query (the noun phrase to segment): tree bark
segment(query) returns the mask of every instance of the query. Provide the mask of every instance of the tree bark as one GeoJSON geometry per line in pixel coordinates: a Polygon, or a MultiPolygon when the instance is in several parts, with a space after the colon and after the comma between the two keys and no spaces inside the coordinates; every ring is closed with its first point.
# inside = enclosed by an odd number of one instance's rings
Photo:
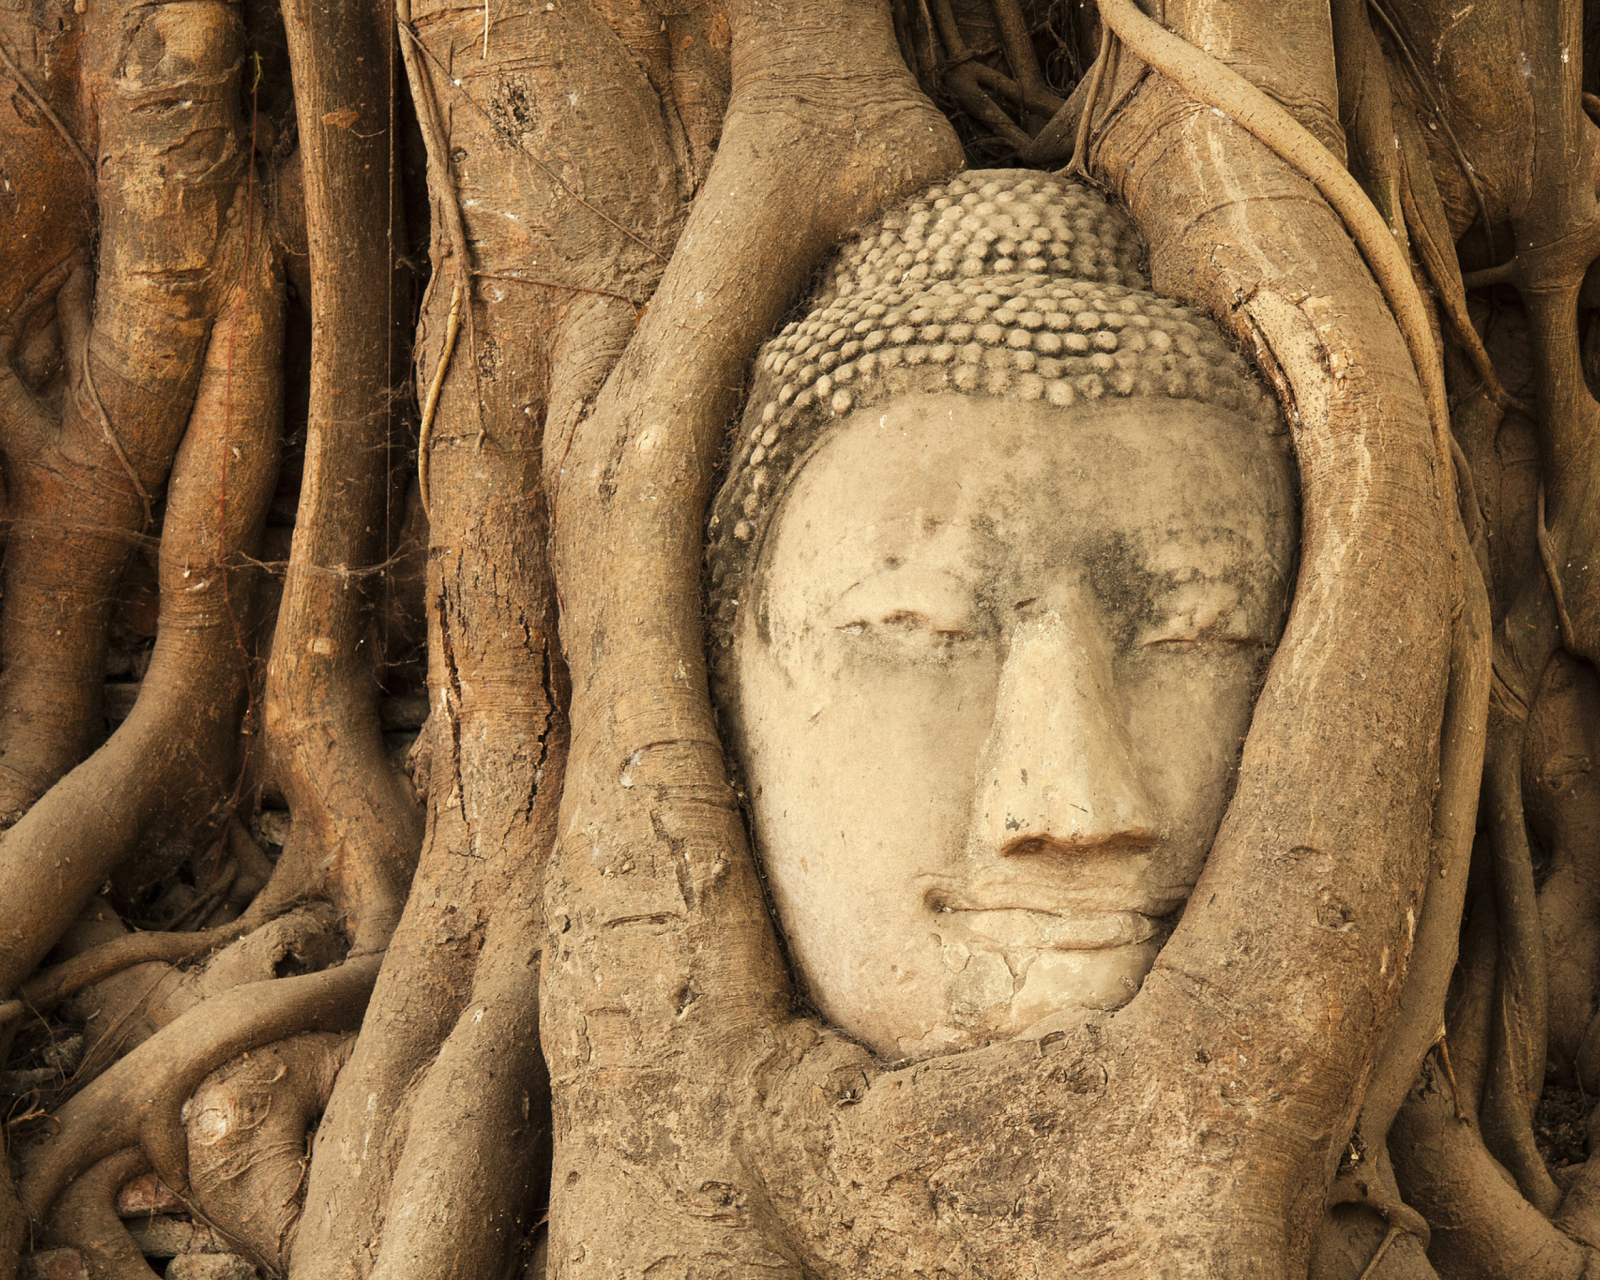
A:
{"type": "Polygon", "coordinates": [[[1597,147],[1581,5],[1168,1],[1156,28],[1125,0],[1070,7],[1011,0],[670,4],[85,0],[0,13],[0,230],[0,447],[6,490],[0,677],[0,1037],[20,1198],[0,1176],[0,1280],[14,1280],[29,1220],[98,1276],[152,1271],[117,1212],[118,1189],[149,1166],[256,1266],[297,1277],[1145,1274],[1578,1277],[1595,1267],[1598,1172],[1580,1149],[1600,1047],[1600,931],[1592,921],[1600,796],[1586,781],[1598,630],[1595,293],[1597,147]],[[957,168],[1065,158],[1127,208],[1147,241],[1153,288],[1212,315],[1276,391],[1298,460],[1301,536],[1291,616],[1259,697],[1227,814],[1184,916],[1131,1004],[1068,1031],[907,1064],[885,1062],[802,1008],[749,840],[706,677],[705,514],[755,356],[844,237],[957,168]],[[207,1139],[233,1110],[268,1116],[207,1139]]]}

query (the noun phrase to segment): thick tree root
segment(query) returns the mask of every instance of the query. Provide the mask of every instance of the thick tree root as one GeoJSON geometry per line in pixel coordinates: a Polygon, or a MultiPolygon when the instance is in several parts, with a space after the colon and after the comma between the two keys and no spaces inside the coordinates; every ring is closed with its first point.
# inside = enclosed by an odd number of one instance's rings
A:
{"type": "Polygon", "coordinates": [[[155,1034],[188,1011],[229,990],[246,984],[267,982],[282,975],[285,966],[297,971],[322,971],[341,960],[346,946],[337,924],[336,913],[327,903],[315,903],[280,916],[212,955],[203,965],[186,971],[160,964],[148,964],[119,973],[81,992],[65,1007],[68,1015],[84,1021],[85,1047],[83,1074],[91,1076],[116,1057],[155,1034]]]}
{"type": "Polygon", "coordinates": [[[59,1114],[59,1132],[25,1156],[21,1200],[29,1215],[40,1222],[69,1179],[107,1155],[137,1142],[163,1181],[182,1195],[189,1189],[186,1146],[181,1120],[182,1107],[205,1077],[238,1054],[307,1031],[345,1032],[359,1025],[382,955],[366,954],[324,972],[239,986],[187,1012],[105,1072],[65,1105],[59,1114]]]}
{"type": "Polygon", "coordinates": [[[175,835],[215,821],[238,777],[236,751],[249,674],[237,621],[249,602],[248,577],[236,567],[235,557],[254,550],[275,482],[281,421],[282,296],[271,261],[258,249],[248,278],[233,292],[238,304],[209,345],[185,440],[177,454],[160,558],[162,617],[156,647],[133,712],[101,750],[60,781],[0,839],[0,898],[8,907],[0,940],[0,994],[10,994],[47,953],[111,872],[155,834],[175,835]],[[227,483],[225,507],[218,490],[227,483]]]}
{"type": "MultiPolygon", "coordinates": [[[[176,965],[225,946],[269,923],[275,912],[284,910],[289,902],[306,896],[306,885],[297,885],[269,896],[263,889],[240,918],[211,929],[191,932],[131,932],[110,939],[68,959],[23,983],[17,999],[0,1002],[0,1025],[26,1011],[45,1012],[84,989],[99,984],[129,969],[152,963],[176,965]]],[[[276,874],[268,881],[271,888],[277,878],[276,874]]]]}
{"type": "Polygon", "coordinates": [[[0,1003],[0,1024],[22,1015],[25,1010],[43,1013],[85,988],[90,987],[137,966],[153,963],[176,965],[236,939],[261,922],[246,916],[215,929],[188,933],[128,933],[59,964],[25,983],[16,999],[0,1003]]]}
{"type": "Polygon", "coordinates": [[[392,138],[393,9],[374,0],[327,5],[307,0],[290,0],[282,6],[299,119],[318,122],[318,143],[306,149],[303,169],[307,233],[313,264],[311,303],[313,329],[306,455],[298,512],[268,675],[264,715],[274,775],[294,817],[293,844],[327,863],[327,892],[344,913],[356,952],[386,948],[399,918],[422,839],[422,818],[408,784],[390,765],[384,750],[373,669],[378,656],[368,643],[373,589],[387,552],[390,431],[394,389],[409,366],[399,347],[396,236],[392,138]]]}
{"type": "MultiPolygon", "coordinates": [[[[1412,1234],[1417,1254],[1429,1245],[1430,1225],[1402,1199],[1387,1145],[1387,1135],[1429,1052],[1439,1043],[1447,993],[1456,967],[1457,944],[1476,824],[1478,787],[1484,759],[1491,667],[1490,608],[1484,582],[1474,567],[1464,528],[1458,521],[1453,529],[1456,557],[1467,567],[1462,579],[1465,597],[1453,628],[1449,687],[1441,736],[1440,787],[1434,805],[1433,847],[1413,955],[1396,1020],[1366,1090],[1357,1131],[1362,1159],[1348,1161],[1329,1191],[1331,1208],[1357,1201],[1376,1211],[1389,1226],[1412,1234]]],[[[1338,1231],[1329,1234],[1336,1212],[1318,1236],[1318,1247],[1342,1238],[1338,1231]]],[[[1314,1249],[1313,1272],[1317,1273],[1321,1260],[1314,1249]]]]}
{"type": "Polygon", "coordinates": [[[56,1244],[78,1250],[91,1280],[156,1280],[157,1273],[151,1268],[116,1212],[115,1201],[120,1187],[149,1168],[149,1160],[140,1148],[129,1147],[103,1158],[74,1178],[57,1202],[50,1224],[50,1236],[56,1244]]]}
{"type": "MultiPolygon", "coordinates": [[[[244,222],[251,157],[238,87],[243,31],[235,6],[220,2],[143,4],[122,0],[90,27],[82,52],[83,96],[96,110],[99,249],[92,318],[86,290],[64,291],[62,333],[70,383],[58,414],[43,402],[3,440],[14,525],[8,548],[0,623],[0,825],[13,823],[80,760],[99,730],[108,612],[131,541],[150,525],[151,499],[164,485],[190,415],[212,324],[238,271],[242,238],[228,234],[228,218],[244,222]]],[[[0,991],[9,991],[20,976],[0,966],[0,991]]]]}
{"type": "Polygon", "coordinates": [[[1497,716],[1485,768],[1484,804],[1490,833],[1500,946],[1496,982],[1494,1049],[1490,1060],[1480,1118],[1487,1147],[1513,1174],[1525,1197],[1545,1215],[1554,1214],[1562,1198],[1534,1141],[1533,1114],[1544,1085],[1547,1031],[1547,980],[1543,936],[1521,796],[1522,759],[1527,709],[1513,719],[1501,707],[1497,716]]]}
{"type": "Polygon", "coordinates": [[[1449,1085],[1430,1063],[1396,1119],[1390,1139],[1405,1199],[1422,1212],[1434,1229],[1430,1257],[1442,1276],[1455,1280],[1579,1280],[1594,1254],[1559,1230],[1521,1195],[1514,1183],[1489,1154],[1474,1122],[1457,1120],[1449,1085]]]}
{"type": "Polygon", "coordinates": [[[1529,721],[1524,754],[1523,796],[1530,831],[1548,857],[1537,898],[1546,952],[1548,992],[1548,1056],[1552,1077],[1563,1085],[1583,1087],[1590,1094],[1600,1090],[1600,1023],[1594,1014],[1600,990],[1600,941],[1595,927],[1600,918],[1600,782],[1590,762],[1600,758],[1600,676],[1585,662],[1562,651],[1553,657],[1543,676],[1529,721]]]}
{"type": "MultiPolygon", "coordinates": [[[[434,223],[435,286],[421,324],[420,369],[434,371],[423,405],[431,523],[428,587],[430,721],[418,749],[418,777],[429,797],[428,839],[368,1014],[382,1032],[360,1040],[318,1134],[318,1150],[341,1154],[314,1162],[294,1268],[297,1278],[495,1274],[522,1233],[547,1177],[548,1097],[535,1022],[542,862],[551,843],[565,762],[564,673],[555,652],[555,598],[546,556],[545,424],[577,419],[636,324],[630,297],[647,297],[682,224],[686,181],[659,183],[678,158],[667,132],[674,113],[643,69],[657,33],[611,23],[606,5],[574,5],[561,25],[545,23],[536,9],[497,16],[490,58],[481,57],[477,14],[418,4],[419,35],[401,4],[402,45],[443,216],[434,223]],[[521,212],[574,198],[521,151],[499,121],[472,110],[440,113],[435,95],[454,105],[489,96],[510,75],[530,94],[530,118],[551,123],[577,152],[633,156],[637,169],[589,176],[574,217],[541,224],[531,243],[521,212]],[[508,289],[469,278],[474,263],[512,279],[529,259],[564,262],[558,288],[508,289]],[[611,86],[613,109],[596,115],[571,110],[571,67],[583,61],[586,75],[611,86]],[[468,350],[536,352],[485,372],[468,350]],[[457,172],[451,154],[463,151],[502,162],[457,172]],[[647,255],[616,222],[652,227],[647,255]]],[[[673,37],[672,67],[682,67],[684,40],[673,37]]],[[[531,141],[550,145],[543,123],[531,141]]]]}
{"type": "MultiPolygon", "coordinates": [[[[541,866],[526,873],[497,906],[469,1000],[412,1098],[404,1142],[384,1204],[381,1236],[370,1280],[427,1280],[431,1277],[488,1275],[503,1270],[513,1247],[532,1226],[537,1206],[547,1198],[550,1149],[548,1077],[538,1038],[536,958],[542,950],[544,923],[537,896],[543,880],[541,866]]],[[[553,820],[555,805],[547,803],[547,816],[553,820]]]]}
{"type": "Polygon", "coordinates": [[[1481,802],[1497,928],[1498,945],[1490,1046],[1479,1113],[1482,1135],[1489,1152],[1513,1174],[1524,1196],[1545,1215],[1554,1214],[1562,1198],[1534,1141],[1533,1118],[1544,1084],[1547,1058],[1548,982],[1545,943],[1522,794],[1524,748],[1529,717],[1542,674],[1560,642],[1547,582],[1536,576],[1519,595],[1498,634],[1481,802]]]}
{"type": "Polygon", "coordinates": [[[1450,427],[1448,400],[1433,325],[1408,261],[1378,210],[1344,165],[1285,109],[1232,69],[1150,19],[1130,0],[1099,0],[1102,19],[1135,54],[1198,101],[1221,112],[1272,149],[1284,161],[1315,184],[1346,225],[1391,306],[1414,363],[1433,424],[1440,466],[1448,471],[1450,427]]]}
{"type": "Polygon", "coordinates": [[[355,1037],[318,1033],[291,1037],[234,1059],[207,1077],[183,1108],[193,1198],[212,1225],[243,1245],[280,1274],[285,1273],[301,1212],[302,1194],[310,1161],[308,1135],[326,1105],[336,1077],[346,1061],[355,1037]]]}
{"type": "MultiPolygon", "coordinates": [[[[22,98],[49,112],[52,127],[42,128],[24,111],[8,111],[0,121],[0,149],[6,156],[6,179],[15,198],[0,201],[0,241],[6,245],[6,269],[0,277],[0,318],[11,314],[32,283],[66,259],[87,251],[94,232],[95,166],[80,159],[85,153],[73,126],[66,125],[63,116],[71,116],[80,128],[82,123],[75,51],[78,33],[58,27],[48,33],[27,12],[10,9],[0,19],[0,41],[5,45],[3,77],[8,83],[6,92],[20,91],[22,98]]],[[[12,427],[5,395],[0,392],[0,435],[12,427]]]]}
{"type": "Polygon", "coordinates": [[[1449,332],[1464,352],[1481,382],[1485,394],[1502,407],[1512,406],[1513,399],[1502,385],[1482,341],[1469,318],[1465,291],[1459,266],[1449,234],[1448,220],[1426,157],[1416,122],[1402,119],[1396,128],[1403,181],[1400,190],[1406,225],[1432,285],[1449,332]]]}

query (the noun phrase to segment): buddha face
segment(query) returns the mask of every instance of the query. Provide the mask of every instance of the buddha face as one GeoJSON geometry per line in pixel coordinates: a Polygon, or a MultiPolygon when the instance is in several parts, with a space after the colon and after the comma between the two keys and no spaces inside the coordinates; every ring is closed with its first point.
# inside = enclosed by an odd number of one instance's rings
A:
{"type": "Polygon", "coordinates": [[[1292,484],[1283,451],[1256,423],[1198,403],[1144,398],[1073,408],[947,394],[904,397],[837,423],[792,483],[772,519],[734,639],[732,719],[753,813],[755,840],[799,977],[821,1016],[888,1058],[914,1058],[1032,1033],[1126,1003],[1138,989],[1197,879],[1228,799],[1265,661],[1280,634],[1295,538],[1292,484]]]}

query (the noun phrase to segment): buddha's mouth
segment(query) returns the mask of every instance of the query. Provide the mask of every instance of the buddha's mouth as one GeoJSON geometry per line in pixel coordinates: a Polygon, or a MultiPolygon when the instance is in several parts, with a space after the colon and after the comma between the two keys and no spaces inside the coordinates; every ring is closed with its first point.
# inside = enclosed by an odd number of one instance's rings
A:
{"type": "Polygon", "coordinates": [[[1092,951],[1139,945],[1164,939],[1176,921],[1171,916],[1154,917],[1133,911],[1092,911],[1067,913],[1016,908],[946,908],[944,914],[957,917],[964,933],[1002,948],[1071,951],[1092,951]]]}
{"type": "Polygon", "coordinates": [[[1115,906],[1104,900],[1111,895],[1052,890],[1040,885],[986,884],[963,890],[937,887],[924,896],[928,909],[972,937],[1004,948],[1069,951],[1109,949],[1164,941],[1174,926],[1188,895],[1117,894],[1115,906]]]}

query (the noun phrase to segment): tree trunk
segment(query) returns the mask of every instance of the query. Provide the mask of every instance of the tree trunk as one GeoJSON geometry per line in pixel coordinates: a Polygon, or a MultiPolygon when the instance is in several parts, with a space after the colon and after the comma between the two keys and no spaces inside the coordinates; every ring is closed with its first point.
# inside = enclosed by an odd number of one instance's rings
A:
{"type": "MultiPolygon", "coordinates": [[[[1600,658],[1595,293],[1598,52],[1579,4],[1306,4],[1029,0],[669,4],[77,0],[0,12],[0,227],[0,447],[5,496],[0,642],[0,1028],[9,1164],[0,1180],[0,1275],[146,1276],[176,1249],[169,1274],[318,1277],[1103,1275],[1582,1276],[1600,1239],[1588,1137],[1600,1060],[1600,792],[1590,780],[1600,658]],[[1133,219],[1153,293],[1214,322],[1275,396],[1298,477],[1298,544],[1287,624],[1266,669],[1205,867],[1137,992],[1114,1011],[1052,1010],[1052,1030],[891,1062],[821,1015],[767,872],[731,707],[714,687],[708,649],[741,596],[717,578],[712,494],[775,447],[745,401],[781,357],[761,345],[846,279],[849,244],[888,280],[934,280],[935,247],[891,263],[909,200],[966,170],[1053,169],[1094,184],[1133,219]]],[[[782,405],[851,410],[844,324],[801,351],[782,405]]],[[[1134,369],[1107,316],[1075,320],[1110,384],[1134,369]]],[[[971,337],[975,373],[1030,343],[971,337]]],[[[1046,250],[1016,244],[987,258],[1043,272],[1046,250]]]]}

